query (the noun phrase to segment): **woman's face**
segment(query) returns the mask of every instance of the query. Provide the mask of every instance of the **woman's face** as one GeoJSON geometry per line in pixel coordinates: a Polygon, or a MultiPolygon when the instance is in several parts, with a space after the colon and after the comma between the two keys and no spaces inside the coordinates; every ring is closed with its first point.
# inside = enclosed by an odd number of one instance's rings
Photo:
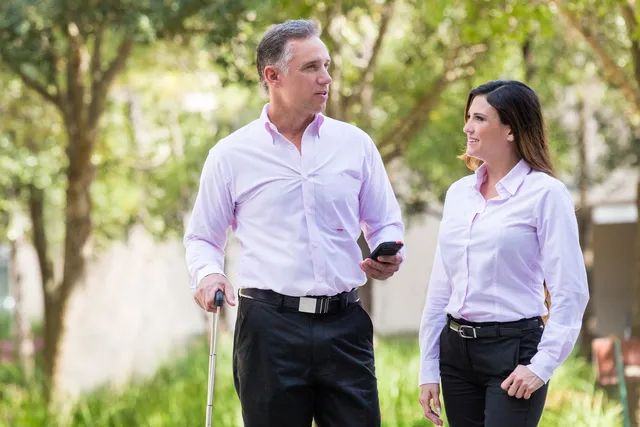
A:
{"type": "Polygon", "coordinates": [[[496,109],[488,103],[485,95],[479,95],[474,97],[469,109],[463,130],[467,136],[467,143],[466,154],[471,157],[479,159],[489,164],[499,161],[503,158],[508,158],[512,155],[511,150],[515,149],[510,127],[501,123],[499,115],[496,109]]]}

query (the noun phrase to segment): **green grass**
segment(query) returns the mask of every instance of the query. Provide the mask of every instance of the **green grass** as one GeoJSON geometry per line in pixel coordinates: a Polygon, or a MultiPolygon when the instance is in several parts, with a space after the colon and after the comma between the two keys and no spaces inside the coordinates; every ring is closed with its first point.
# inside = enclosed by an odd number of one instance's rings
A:
{"type": "MultiPolygon", "coordinates": [[[[68,413],[67,418],[56,422],[46,414],[39,389],[34,385],[24,385],[20,380],[20,373],[14,368],[6,366],[0,368],[0,427],[168,427],[199,426],[204,425],[209,345],[204,341],[199,341],[175,362],[158,371],[152,379],[132,383],[120,390],[102,389],[83,397],[68,413]]],[[[572,357],[557,371],[552,380],[541,427],[572,426],[620,426],[621,410],[617,403],[607,401],[603,392],[595,387],[591,367],[580,359],[572,357]]],[[[418,401],[417,375],[419,367],[417,340],[413,338],[381,339],[376,348],[376,359],[383,427],[417,427],[432,425],[423,417],[418,401]]],[[[233,385],[231,370],[231,336],[220,336],[214,407],[215,427],[242,427],[240,407],[233,385]]]]}

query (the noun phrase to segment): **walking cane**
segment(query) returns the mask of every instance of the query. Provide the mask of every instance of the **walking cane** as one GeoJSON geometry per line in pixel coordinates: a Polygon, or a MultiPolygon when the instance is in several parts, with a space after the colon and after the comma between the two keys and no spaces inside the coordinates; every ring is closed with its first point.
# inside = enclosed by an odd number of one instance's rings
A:
{"type": "Polygon", "coordinates": [[[222,291],[217,291],[215,295],[214,306],[218,308],[215,313],[212,313],[211,325],[210,348],[208,383],[207,410],[206,417],[206,427],[212,427],[212,422],[213,398],[214,390],[216,355],[217,348],[216,344],[218,324],[220,313],[220,311],[224,301],[224,295],[222,291]]]}

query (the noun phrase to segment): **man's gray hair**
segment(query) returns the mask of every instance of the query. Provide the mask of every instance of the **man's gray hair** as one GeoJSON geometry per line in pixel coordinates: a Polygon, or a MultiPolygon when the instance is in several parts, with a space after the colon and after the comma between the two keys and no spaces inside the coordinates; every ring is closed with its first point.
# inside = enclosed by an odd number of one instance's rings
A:
{"type": "Polygon", "coordinates": [[[270,26],[264,34],[257,48],[257,69],[262,87],[268,91],[268,86],[264,78],[264,71],[267,66],[274,66],[281,72],[286,75],[288,70],[288,64],[292,56],[292,50],[288,41],[304,39],[311,37],[319,37],[320,33],[319,27],[311,20],[289,20],[283,23],[270,26]]]}

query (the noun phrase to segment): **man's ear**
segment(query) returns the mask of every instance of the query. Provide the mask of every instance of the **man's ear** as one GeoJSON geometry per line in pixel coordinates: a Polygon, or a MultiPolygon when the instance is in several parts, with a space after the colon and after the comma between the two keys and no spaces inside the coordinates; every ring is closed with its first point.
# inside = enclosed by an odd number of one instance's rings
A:
{"type": "Polygon", "coordinates": [[[280,78],[280,73],[278,69],[274,66],[266,66],[263,73],[263,76],[268,85],[278,87],[281,81],[280,78]]]}

